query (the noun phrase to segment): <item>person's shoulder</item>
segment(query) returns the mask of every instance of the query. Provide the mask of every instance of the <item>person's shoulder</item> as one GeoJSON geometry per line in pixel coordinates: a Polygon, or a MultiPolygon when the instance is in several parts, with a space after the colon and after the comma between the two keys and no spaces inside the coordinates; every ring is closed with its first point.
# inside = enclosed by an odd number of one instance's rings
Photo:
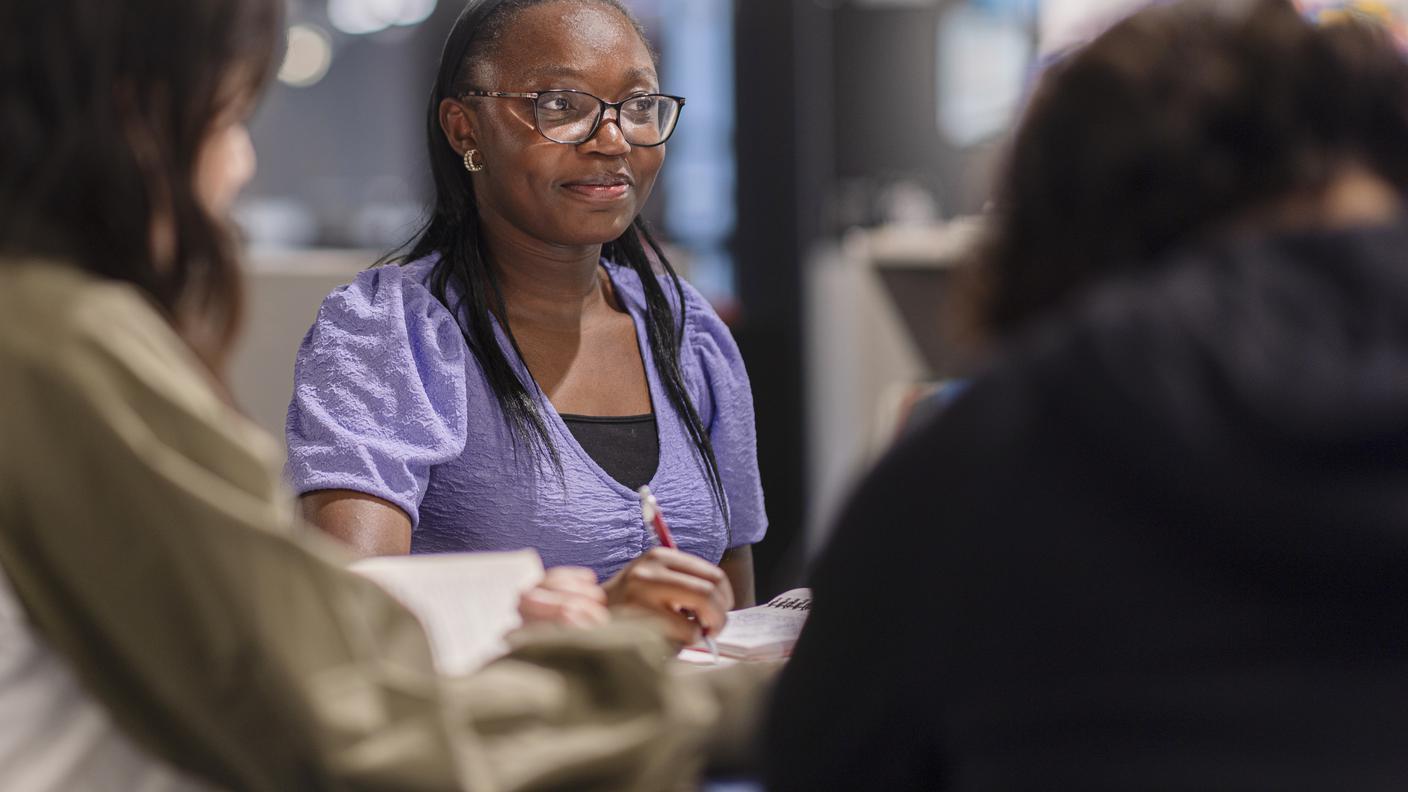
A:
{"type": "Polygon", "coordinates": [[[679,281],[683,299],[685,320],[683,340],[686,346],[695,349],[697,355],[707,365],[709,361],[741,372],[741,354],[727,322],[722,318],[712,302],[701,291],[681,277],[679,281]]]}
{"type": "Polygon", "coordinates": [[[0,264],[0,340],[11,359],[26,359],[30,365],[45,365],[58,368],[99,355],[128,354],[136,351],[189,365],[194,363],[194,355],[148,297],[132,284],[100,277],[68,263],[31,261],[0,264]]]}
{"type": "Polygon", "coordinates": [[[433,255],[411,261],[379,263],[359,272],[351,281],[336,288],[329,294],[328,300],[334,302],[346,302],[370,305],[392,301],[402,301],[430,295],[431,276],[438,257],[433,255]]]}
{"type": "MultiPolygon", "coordinates": [[[[684,325],[681,342],[685,349],[694,351],[695,356],[706,362],[718,358],[729,361],[734,365],[739,357],[737,345],[727,324],[706,296],[686,279],[674,273],[655,270],[651,275],[677,319],[683,305],[684,325]]],[[[619,295],[635,310],[644,312],[647,305],[644,282],[633,268],[603,260],[619,295]]]]}
{"type": "Polygon", "coordinates": [[[686,279],[680,278],[680,284],[684,297],[687,322],[695,326],[695,331],[717,332],[721,330],[726,331],[725,322],[720,316],[713,303],[696,287],[686,279]]]}
{"type": "MultiPolygon", "coordinates": [[[[716,316],[715,312],[705,297],[685,278],[674,273],[657,269],[652,272],[653,279],[663,292],[673,309],[678,310],[679,297],[682,292],[687,312],[702,312],[716,316]]],[[[602,263],[611,277],[615,288],[634,303],[643,305],[645,298],[645,285],[637,271],[629,266],[603,259],[602,263]]]]}
{"type": "Polygon", "coordinates": [[[431,280],[436,267],[440,261],[440,254],[433,253],[416,259],[399,261],[371,268],[368,272],[373,272],[394,268],[398,273],[402,283],[425,290],[429,293],[431,280]]]}
{"type": "Polygon", "coordinates": [[[238,436],[252,452],[271,460],[276,456],[272,444],[216,394],[210,371],[148,295],[132,284],[95,275],[68,264],[47,262],[0,266],[0,366],[13,374],[15,387],[31,392],[81,394],[80,399],[110,410],[113,399],[152,413],[152,420],[166,420],[176,415],[191,416],[238,436]]]}
{"type": "Polygon", "coordinates": [[[449,309],[432,291],[431,283],[437,255],[415,260],[378,264],[357,274],[352,281],[335,288],[324,298],[314,328],[339,328],[352,332],[373,331],[379,327],[384,329],[392,325],[405,325],[408,329],[421,328],[432,334],[451,333],[458,326],[449,309]]]}
{"type": "Polygon", "coordinates": [[[426,282],[431,276],[435,259],[423,259],[402,264],[388,263],[360,272],[351,282],[336,288],[325,298],[312,325],[301,343],[295,368],[296,398],[304,398],[334,382],[339,389],[351,381],[380,387],[424,389],[429,380],[453,391],[463,375],[468,346],[459,324],[448,308],[432,294],[426,282]]]}
{"type": "Polygon", "coordinates": [[[679,300],[682,295],[685,318],[685,337],[687,342],[701,335],[708,336],[730,336],[728,328],[711,301],[685,277],[670,273],[656,272],[655,276],[671,305],[674,309],[678,310],[679,300]]]}

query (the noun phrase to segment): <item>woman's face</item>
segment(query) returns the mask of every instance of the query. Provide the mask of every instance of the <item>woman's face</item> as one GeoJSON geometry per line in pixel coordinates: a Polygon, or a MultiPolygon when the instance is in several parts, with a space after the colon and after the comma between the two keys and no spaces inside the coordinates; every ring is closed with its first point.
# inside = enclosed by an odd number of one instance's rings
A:
{"type": "Polygon", "coordinates": [[[212,126],[198,154],[195,172],[195,191],[205,209],[214,217],[223,218],[229,211],[238,193],[254,174],[256,162],[255,152],[242,115],[234,114],[217,120],[212,126]]]}
{"type": "MultiPolygon", "coordinates": [[[[535,127],[533,101],[519,98],[469,98],[469,114],[459,114],[458,129],[453,108],[441,112],[445,129],[457,151],[478,148],[485,169],[472,176],[480,213],[486,223],[505,223],[532,238],[556,245],[594,245],[614,240],[627,229],[648,198],[664,158],[664,146],[646,148],[627,144],[610,110],[591,139],[576,145],[557,143],[544,138],[535,127]]],[[[494,54],[473,73],[471,87],[477,90],[532,92],[554,89],[579,89],[612,103],[636,94],[658,92],[658,80],[650,50],[630,22],[612,7],[593,3],[547,3],[522,10],[508,25],[494,54]]]]}

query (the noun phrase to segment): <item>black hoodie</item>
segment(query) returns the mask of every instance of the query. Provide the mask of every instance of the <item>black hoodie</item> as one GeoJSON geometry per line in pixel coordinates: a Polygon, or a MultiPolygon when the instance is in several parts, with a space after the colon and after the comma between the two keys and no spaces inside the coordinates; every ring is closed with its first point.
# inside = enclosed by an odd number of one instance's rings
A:
{"type": "Polygon", "coordinates": [[[1237,240],[1172,258],[1152,273],[1109,285],[1029,332],[943,416],[894,451],[858,489],[815,571],[813,616],[776,693],[764,753],[770,789],[1408,789],[1408,225],[1389,228],[1237,240]]]}

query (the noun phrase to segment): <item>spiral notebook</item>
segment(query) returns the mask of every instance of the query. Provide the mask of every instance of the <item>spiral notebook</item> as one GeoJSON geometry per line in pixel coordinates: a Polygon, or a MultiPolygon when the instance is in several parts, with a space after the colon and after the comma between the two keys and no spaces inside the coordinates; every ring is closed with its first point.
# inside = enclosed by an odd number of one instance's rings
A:
{"type": "MultiPolygon", "coordinates": [[[[789,656],[804,625],[811,606],[811,589],[800,588],[784,592],[763,605],[730,612],[727,623],[716,639],[721,656],[743,660],[773,660],[789,656]]],[[[693,646],[692,650],[701,650],[703,646],[693,646]]]]}

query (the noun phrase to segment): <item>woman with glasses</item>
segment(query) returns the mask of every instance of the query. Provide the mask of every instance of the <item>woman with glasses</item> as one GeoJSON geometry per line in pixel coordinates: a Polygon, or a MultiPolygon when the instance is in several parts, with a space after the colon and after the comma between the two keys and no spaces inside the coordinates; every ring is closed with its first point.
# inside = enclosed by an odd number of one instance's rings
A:
{"type": "Polygon", "coordinates": [[[287,426],[288,474],[314,523],[367,555],[535,547],[548,565],[590,566],[603,581],[608,602],[644,606],[668,617],[680,641],[721,624],[728,607],[753,601],[751,546],[767,526],[756,460],[753,409],[747,374],[729,331],[698,293],[678,277],[638,216],[653,187],[685,99],[662,93],[648,40],[627,10],[615,0],[487,0],[466,6],[446,43],[427,118],[436,205],[418,239],[394,264],[371,269],[327,298],[300,351],[287,426]],[[641,521],[638,488],[649,484],[673,528],[679,551],[654,548],[654,535],[641,521]]]}

